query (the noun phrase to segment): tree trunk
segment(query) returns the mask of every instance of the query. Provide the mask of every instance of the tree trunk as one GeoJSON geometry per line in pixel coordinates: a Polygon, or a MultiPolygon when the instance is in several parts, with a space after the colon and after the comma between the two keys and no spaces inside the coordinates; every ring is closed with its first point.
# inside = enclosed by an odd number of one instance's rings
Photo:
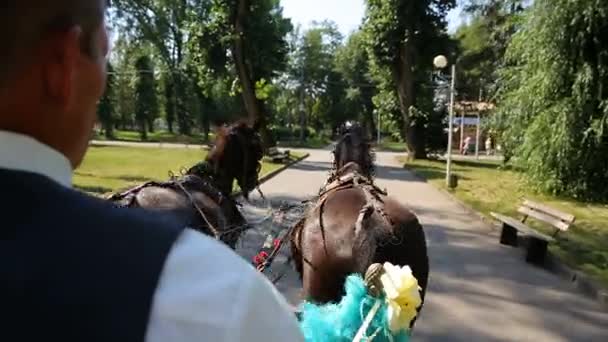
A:
{"type": "Polygon", "coordinates": [[[146,121],[145,119],[141,119],[140,121],[139,119],[140,136],[142,141],[147,141],[147,136],[146,121]]]}
{"type": "Polygon", "coordinates": [[[175,92],[174,107],[178,122],[178,128],[180,134],[189,136],[191,134],[192,124],[191,120],[190,113],[185,107],[184,103],[185,93],[185,89],[183,80],[181,75],[176,75],[176,79],[174,87],[175,92]]]}
{"type": "Polygon", "coordinates": [[[173,134],[173,126],[175,118],[175,96],[173,80],[171,78],[167,78],[165,86],[165,97],[166,101],[165,104],[166,120],[168,131],[173,134]]]}
{"type": "Polygon", "coordinates": [[[242,89],[241,90],[243,102],[248,115],[248,120],[250,125],[257,128],[262,138],[265,147],[267,148],[276,145],[267,127],[263,103],[256,97],[255,86],[255,81],[252,76],[252,71],[246,56],[246,47],[245,22],[249,12],[249,0],[239,0],[237,4],[236,12],[234,16],[234,25],[236,37],[233,42],[232,51],[236,69],[242,89]]]}
{"type": "Polygon", "coordinates": [[[405,136],[408,155],[409,159],[426,159],[426,152],[424,142],[424,129],[418,124],[413,124],[410,115],[410,108],[415,105],[415,101],[414,86],[415,78],[413,70],[413,47],[411,43],[406,42],[401,45],[398,58],[393,68],[393,77],[396,85],[400,109],[403,120],[403,136],[405,136]]]}
{"type": "Polygon", "coordinates": [[[306,112],[303,110],[301,110],[300,113],[300,142],[304,143],[306,138],[306,133],[305,135],[306,129],[306,112]]]}
{"type": "Polygon", "coordinates": [[[150,118],[152,119],[148,119],[147,122],[148,128],[150,133],[154,133],[155,130],[154,125],[154,119],[150,118]]]}
{"type": "Polygon", "coordinates": [[[210,123],[207,115],[204,119],[203,124],[203,138],[205,142],[208,142],[209,140],[210,127],[210,123]]]}
{"type": "Polygon", "coordinates": [[[107,121],[102,124],[104,131],[105,137],[109,140],[113,139],[114,138],[113,133],[113,124],[110,120],[110,122],[108,122],[107,121]]]}

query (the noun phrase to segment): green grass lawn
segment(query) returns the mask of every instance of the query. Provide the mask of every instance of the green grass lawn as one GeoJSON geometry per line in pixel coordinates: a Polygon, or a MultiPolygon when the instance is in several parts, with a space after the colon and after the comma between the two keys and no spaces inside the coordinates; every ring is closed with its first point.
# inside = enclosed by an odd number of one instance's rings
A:
{"type": "Polygon", "coordinates": [[[406,150],[406,144],[403,142],[385,141],[381,141],[380,145],[375,147],[376,149],[380,151],[399,152],[405,152],[406,150]]]}
{"type": "MultiPolygon", "coordinates": [[[[203,144],[206,143],[202,134],[194,134],[190,136],[176,134],[165,131],[156,131],[158,132],[148,133],[148,138],[145,142],[172,143],[195,144],[203,144]]],[[[141,137],[139,132],[135,131],[130,131],[114,130],[114,141],[141,142],[141,137]]],[[[95,140],[108,140],[105,136],[96,135],[95,140]]],[[[209,141],[214,141],[214,133],[209,133],[209,141]]]]}
{"type": "MultiPolygon", "coordinates": [[[[152,180],[162,181],[169,179],[169,170],[178,175],[182,168],[187,168],[204,159],[207,153],[204,149],[147,148],[122,147],[90,147],[82,164],[75,172],[74,184],[76,188],[97,195],[105,195],[152,180]]],[[[264,160],[260,174],[261,176],[279,168],[283,164],[277,164],[264,160]]],[[[296,158],[302,155],[294,154],[296,158]]]]}
{"type": "MultiPolygon", "coordinates": [[[[498,163],[489,161],[479,162],[473,161],[467,162],[454,162],[454,171],[459,177],[458,187],[452,193],[458,198],[471,206],[476,210],[489,217],[491,211],[505,214],[515,217],[521,217],[517,213],[517,208],[524,197],[549,205],[576,216],[576,221],[569,231],[558,235],[558,240],[556,244],[551,244],[550,249],[568,264],[587,273],[608,286],[608,204],[602,204],[584,203],[570,199],[565,199],[539,194],[533,191],[527,186],[520,173],[514,170],[502,169],[498,163]]],[[[417,161],[409,162],[404,159],[405,166],[414,170],[419,174],[423,176],[432,184],[438,187],[445,188],[445,163],[441,161],[417,161]]],[[[537,225],[537,228],[547,231],[545,227],[537,225]]],[[[531,219],[529,223],[535,221],[531,219]]]]}

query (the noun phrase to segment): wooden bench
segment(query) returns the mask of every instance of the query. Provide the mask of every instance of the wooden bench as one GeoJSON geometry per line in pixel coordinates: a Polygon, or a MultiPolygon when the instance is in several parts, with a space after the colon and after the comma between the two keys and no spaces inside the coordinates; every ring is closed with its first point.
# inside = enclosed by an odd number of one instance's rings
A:
{"type": "Polygon", "coordinates": [[[554,241],[557,234],[561,231],[567,231],[576,218],[573,215],[565,213],[551,207],[528,200],[524,200],[522,205],[518,208],[518,212],[524,216],[521,220],[492,212],[491,215],[503,224],[500,239],[500,243],[505,245],[518,246],[518,233],[528,238],[526,261],[533,264],[542,265],[545,259],[548,243],[554,241]],[[552,226],[555,230],[551,236],[540,232],[524,224],[529,216],[537,220],[552,226]]]}
{"type": "Polygon", "coordinates": [[[288,150],[282,152],[276,147],[271,147],[268,149],[267,156],[274,162],[283,162],[286,160],[290,159],[290,151],[288,150]]]}

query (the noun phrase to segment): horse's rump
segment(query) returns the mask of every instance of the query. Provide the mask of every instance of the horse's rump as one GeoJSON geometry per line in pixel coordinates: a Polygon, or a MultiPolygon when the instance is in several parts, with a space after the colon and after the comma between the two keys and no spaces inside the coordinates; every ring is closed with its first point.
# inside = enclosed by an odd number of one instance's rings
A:
{"type": "Polygon", "coordinates": [[[428,276],[428,262],[424,232],[415,215],[396,201],[390,198],[369,179],[358,174],[355,169],[345,173],[341,171],[332,176],[333,180],[322,190],[316,203],[292,233],[292,251],[297,269],[311,292],[311,297],[319,302],[338,300],[342,294],[344,280],[350,273],[364,273],[370,264],[388,262],[401,265],[410,265],[424,292],[428,276]]]}

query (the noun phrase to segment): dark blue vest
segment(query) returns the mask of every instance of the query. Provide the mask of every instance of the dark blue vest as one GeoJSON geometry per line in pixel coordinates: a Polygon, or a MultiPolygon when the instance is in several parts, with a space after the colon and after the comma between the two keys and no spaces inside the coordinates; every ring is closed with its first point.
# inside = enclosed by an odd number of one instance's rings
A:
{"type": "Polygon", "coordinates": [[[166,215],[135,209],[117,209],[106,202],[63,187],[47,178],[29,173],[0,170],[0,341],[144,341],[153,297],[167,255],[182,229],[177,219],[166,215]]]}

